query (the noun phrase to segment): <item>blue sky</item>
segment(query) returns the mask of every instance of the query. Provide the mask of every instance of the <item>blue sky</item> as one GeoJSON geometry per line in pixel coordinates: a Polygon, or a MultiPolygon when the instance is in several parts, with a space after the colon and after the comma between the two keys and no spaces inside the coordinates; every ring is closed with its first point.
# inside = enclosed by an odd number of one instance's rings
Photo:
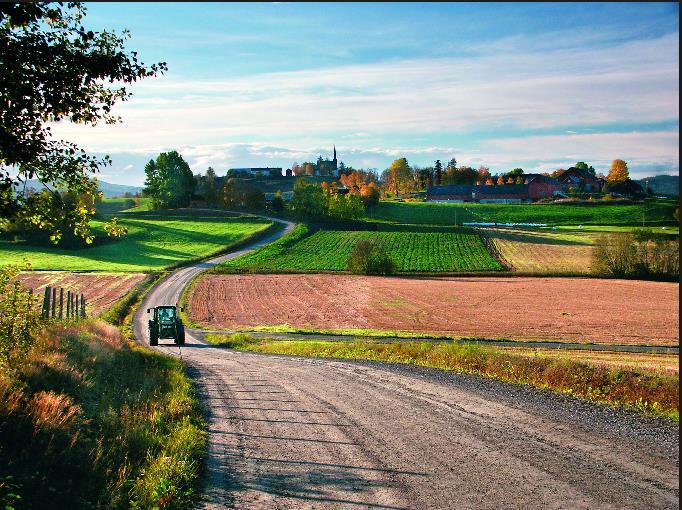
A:
{"type": "Polygon", "coordinates": [[[147,79],[132,86],[133,98],[117,108],[124,123],[96,128],[61,124],[54,131],[94,152],[110,153],[115,165],[104,170],[102,178],[111,182],[141,184],[144,162],[163,150],[178,149],[197,173],[212,165],[220,175],[233,166],[281,166],[329,155],[335,142],[341,159],[354,166],[383,169],[399,156],[421,166],[455,157],[461,163],[505,171],[520,165],[528,171],[561,168],[583,159],[605,171],[614,157],[628,160],[633,176],[679,172],[679,13],[677,4],[408,4],[303,4],[274,2],[258,4],[184,3],[88,3],[87,27],[131,30],[129,45],[146,62],[167,61],[169,69],[165,76],[147,79]]]}

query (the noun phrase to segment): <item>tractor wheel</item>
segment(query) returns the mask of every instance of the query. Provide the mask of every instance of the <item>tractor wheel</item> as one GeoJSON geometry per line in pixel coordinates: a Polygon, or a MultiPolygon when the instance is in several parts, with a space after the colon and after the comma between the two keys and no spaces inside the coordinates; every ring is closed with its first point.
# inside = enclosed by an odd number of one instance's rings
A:
{"type": "Polygon", "coordinates": [[[149,321],[149,327],[148,331],[149,335],[149,345],[152,346],[157,346],[158,344],[158,331],[156,327],[155,326],[154,321],[149,321]]]}
{"type": "Polygon", "coordinates": [[[176,341],[177,345],[184,345],[185,343],[185,331],[184,326],[180,325],[182,326],[178,326],[177,331],[177,337],[176,341]]]}

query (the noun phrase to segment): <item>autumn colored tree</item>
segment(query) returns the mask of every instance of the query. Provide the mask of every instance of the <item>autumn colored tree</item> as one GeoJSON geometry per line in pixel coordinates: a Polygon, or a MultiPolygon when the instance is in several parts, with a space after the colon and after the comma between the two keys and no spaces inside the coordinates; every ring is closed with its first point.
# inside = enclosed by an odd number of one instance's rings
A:
{"type": "Polygon", "coordinates": [[[623,183],[629,179],[629,173],[628,169],[627,164],[624,160],[619,159],[615,159],[612,163],[607,179],[608,183],[613,184],[623,183]]]}
{"type": "Polygon", "coordinates": [[[386,171],[384,181],[386,188],[392,192],[397,196],[403,193],[403,194],[412,190],[414,183],[412,167],[411,169],[406,158],[401,158],[394,161],[386,171]]]}
{"type": "Polygon", "coordinates": [[[483,180],[487,180],[490,176],[490,172],[488,168],[484,166],[480,166],[478,170],[478,175],[479,179],[483,180]]]}
{"type": "Polygon", "coordinates": [[[494,183],[492,177],[488,177],[485,181],[485,185],[493,185],[494,183]]]}
{"type": "Polygon", "coordinates": [[[497,179],[497,185],[504,185],[505,183],[504,177],[501,175],[499,175],[497,179]]]}
{"type": "Polygon", "coordinates": [[[375,182],[370,182],[370,183],[363,185],[360,190],[360,196],[365,207],[373,207],[379,203],[380,196],[380,192],[379,188],[375,182]]]}
{"type": "Polygon", "coordinates": [[[515,184],[524,184],[524,180],[522,176],[518,175],[516,178],[515,184]]]}
{"type": "Polygon", "coordinates": [[[292,172],[294,176],[299,176],[303,174],[304,170],[297,162],[294,162],[294,163],[291,168],[292,172]]]}

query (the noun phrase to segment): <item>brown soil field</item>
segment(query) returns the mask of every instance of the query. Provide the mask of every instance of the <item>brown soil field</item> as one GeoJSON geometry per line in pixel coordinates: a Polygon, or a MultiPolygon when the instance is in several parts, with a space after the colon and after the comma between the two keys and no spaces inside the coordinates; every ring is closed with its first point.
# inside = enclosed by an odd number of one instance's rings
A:
{"type": "Polygon", "coordinates": [[[591,269],[594,233],[570,233],[546,231],[530,231],[514,229],[499,229],[487,228],[480,231],[491,240],[493,245],[504,260],[510,265],[512,270],[527,273],[580,273],[589,274],[591,269]]]}
{"type": "Polygon", "coordinates": [[[23,272],[18,277],[19,281],[27,288],[31,288],[38,297],[42,296],[45,286],[62,287],[65,293],[70,290],[80,294],[84,294],[86,303],[86,311],[88,316],[96,316],[103,312],[121,298],[146,276],[141,273],[85,273],[55,272],[44,272],[23,272]]]}
{"type": "Polygon", "coordinates": [[[679,284],[628,280],[574,278],[492,277],[405,278],[328,275],[208,275],[198,280],[189,296],[189,313],[193,319],[207,328],[240,328],[281,325],[318,329],[338,329],[359,328],[444,334],[456,336],[526,340],[550,340],[641,345],[679,345],[679,284]]]}

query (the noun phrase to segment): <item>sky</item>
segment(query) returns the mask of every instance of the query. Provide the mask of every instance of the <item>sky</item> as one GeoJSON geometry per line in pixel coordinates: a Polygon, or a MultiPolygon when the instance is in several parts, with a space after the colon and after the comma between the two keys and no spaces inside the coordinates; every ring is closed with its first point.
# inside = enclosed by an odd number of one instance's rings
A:
{"type": "Polygon", "coordinates": [[[52,128],[56,136],[75,142],[93,153],[110,155],[114,165],[104,168],[99,178],[108,182],[140,185],[144,180],[144,164],[164,150],[179,150],[196,174],[211,166],[222,176],[230,167],[292,166],[293,162],[314,161],[318,155],[330,158],[335,143],[340,160],[354,167],[384,169],[396,158],[406,157],[411,164],[426,166],[455,157],[460,164],[489,167],[493,173],[523,167],[527,172],[555,170],[584,160],[606,174],[613,158],[626,159],[633,178],[664,173],[679,174],[679,8],[677,3],[436,3],[371,3],[343,4],[274,2],[257,4],[209,3],[88,3],[84,25],[91,29],[129,30],[132,34],[126,46],[147,64],[165,60],[169,70],[162,76],[142,80],[129,87],[133,98],[115,107],[123,122],[95,127],[60,123],[52,128]]]}

